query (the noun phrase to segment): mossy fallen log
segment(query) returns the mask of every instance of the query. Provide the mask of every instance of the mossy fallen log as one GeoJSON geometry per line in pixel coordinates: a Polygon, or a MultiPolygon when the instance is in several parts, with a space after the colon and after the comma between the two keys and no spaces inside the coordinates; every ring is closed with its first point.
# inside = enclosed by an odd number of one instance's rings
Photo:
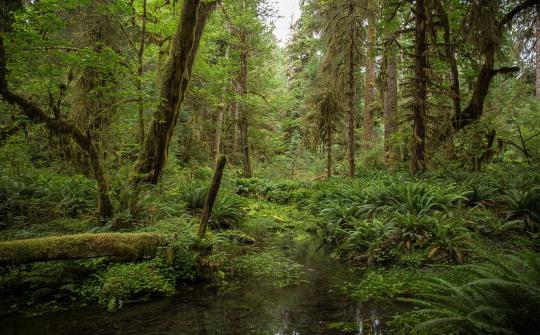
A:
{"type": "Polygon", "coordinates": [[[155,257],[158,248],[169,245],[170,239],[167,235],[151,233],[102,233],[98,234],[81,234],[57,236],[0,242],[0,266],[13,265],[43,261],[85,259],[103,257],[109,257],[120,260],[131,261],[155,257]]]}

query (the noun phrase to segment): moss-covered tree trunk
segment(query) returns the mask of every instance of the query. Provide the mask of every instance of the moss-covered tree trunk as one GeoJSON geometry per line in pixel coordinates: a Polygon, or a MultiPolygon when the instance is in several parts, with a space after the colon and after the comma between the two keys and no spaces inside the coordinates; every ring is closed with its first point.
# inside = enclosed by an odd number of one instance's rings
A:
{"type": "Polygon", "coordinates": [[[105,233],[101,234],[81,234],[38,238],[0,242],[0,266],[21,264],[33,262],[60,260],[83,259],[102,257],[109,257],[121,260],[128,260],[133,261],[145,258],[151,258],[155,256],[159,248],[167,246],[171,240],[166,235],[150,233],[105,233]]]}
{"type": "Polygon", "coordinates": [[[397,81],[397,59],[395,47],[390,42],[385,49],[383,65],[385,66],[384,71],[383,86],[384,132],[384,161],[387,166],[392,166],[396,161],[398,154],[396,149],[394,136],[397,129],[397,123],[396,119],[397,115],[397,96],[398,92],[397,81]]]}
{"type": "MultiPolygon", "coordinates": [[[[349,43],[347,52],[348,56],[347,85],[347,137],[348,161],[348,177],[354,177],[355,173],[355,110],[356,112],[355,103],[355,59],[354,54],[356,49],[353,27],[350,27],[349,38],[349,43]]],[[[350,6],[350,13],[353,13],[352,3],[350,6]]]]}
{"type": "Polygon", "coordinates": [[[450,21],[447,13],[441,0],[435,0],[434,4],[440,19],[440,24],[442,25],[444,32],[444,53],[446,60],[450,66],[450,86],[451,96],[453,103],[454,111],[454,115],[459,115],[461,112],[461,100],[459,76],[455,51],[455,44],[451,39],[451,32],[450,21]]]}
{"type": "Polygon", "coordinates": [[[216,168],[214,174],[204,206],[201,221],[197,233],[198,237],[203,238],[205,237],[207,228],[211,215],[213,206],[217,197],[220,187],[224,169],[227,162],[227,159],[225,155],[220,155],[217,160],[216,168]]]}
{"type": "MultiPolygon", "coordinates": [[[[141,27],[141,35],[139,45],[137,52],[137,58],[138,68],[137,72],[138,76],[136,82],[137,91],[138,95],[137,99],[138,101],[138,111],[139,133],[138,137],[140,146],[142,147],[144,143],[145,135],[145,127],[143,90],[142,83],[142,78],[144,74],[144,57],[146,34],[147,12],[147,0],[142,0],[142,9],[143,11],[141,19],[142,20],[141,27]]],[[[135,18],[132,19],[135,21],[135,18]]]]}
{"type": "Polygon", "coordinates": [[[426,102],[427,82],[426,77],[427,55],[426,30],[426,9],[424,0],[416,0],[415,15],[415,70],[414,95],[413,138],[411,169],[412,174],[416,174],[425,171],[425,143],[426,135],[425,124],[426,102]]]}
{"type": "Polygon", "coordinates": [[[240,56],[240,71],[238,80],[239,84],[241,103],[239,124],[240,138],[240,144],[242,155],[243,177],[250,178],[252,174],[249,151],[248,133],[249,129],[249,124],[248,111],[245,99],[247,95],[248,67],[248,60],[249,54],[247,42],[247,37],[245,33],[241,31],[240,41],[241,45],[240,56]]]}
{"type": "Polygon", "coordinates": [[[326,173],[328,179],[332,176],[332,131],[328,129],[326,143],[327,162],[326,173]]]}
{"type": "Polygon", "coordinates": [[[135,174],[132,181],[135,186],[144,183],[156,184],[159,180],[168,157],[168,149],[178,121],[181,106],[184,100],[186,90],[191,76],[192,68],[207,19],[217,3],[216,1],[186,0],[183,6],[182,15],[173,39],[168,59],[162,70],[162,76],[159,101],[135,166],[135,174]]]}
{"type": "Polygon", "coordinates": [[[228,104],[227,106],[223,106],[219,108],[216,124],[214,143],[214,154],[217,159],[222,152],[222,136],[224,119],[225,113],[228,109],[228,104]]]}

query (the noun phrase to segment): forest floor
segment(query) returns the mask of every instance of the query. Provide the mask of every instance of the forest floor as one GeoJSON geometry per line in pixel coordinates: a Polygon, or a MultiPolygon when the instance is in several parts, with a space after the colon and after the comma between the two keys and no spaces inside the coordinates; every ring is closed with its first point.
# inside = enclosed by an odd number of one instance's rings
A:
{"type": "MultiPolygon", "coordinates": [[[[43,334],[68,334],[73,332],[99,334],[120,327],[128,332],[144,330],[148,334],[182,330],[183,334],[216,333],[229,334],[341,334],[372,333],[374,322],[386,334],[411,334],[413,326],[422,320],[408,300],[426,291],[426,282],[435,279],[458,283],[467,281],[468,275],[455,253],[463,252],[465,266],[486,263],[506,253],[527,253],[537,249],[537,235],[524,233],[520,228],[506,228],[505,200],[510,186],[524,191],[514,197],[530,198],[534,191],[529,179],[508,177],[514,186],[485,182],[483,191],[471,195],[469,184],[458,185],[437,176],[422,180],[407,179],[399,175],[382,175],[372,174],[354,181],[338,178],[322,182],[300,182],[257,179],[227,181],[213,223],[228,222],[229,229],[212,231],[204,241],[195,237],[198,213],[185,208],[200,206],[202,192],[192,185],[173,183],[155,191],[160,201],[148,203],[150,213],[170,213],[131,228],[128,232],[149,232],[176,236],[171,245],[174,255],[171,262],[167,253],[153,259],[119,264],[104,258],[90,260],[45,262],[0,268],[1,317],[0,324],[7,334],[26,333],[41,329],[43,334]],[[419,212],[409,224],[410,214],[402,215],[403,210],[419,212]],[[375,205],[380,207],[381,220],[373,217],[375,205]],[[446,252],[432,257],[440,247],[446,252]]],[[[96,228],[90,218],[61,217],[41,224],[32,223],[34,219],[17,221],[0,231],[0,241],[104,231],[96,228]]],[[[491,180],[500,180],[497,176],[482,176],[491,180]]]]}
{"type": "Polygon", "coordinates": [[[322,250],[316,236],[316,218],[311,214],[292,205],[282,205],[256,199],[249,199],[246,203],[247,212],[242,227],[242,232],[256,240],[253,245],[229,244],[215,245],[212,258],[220,258],[220,267],[218,283],[205,285],[194,289],[181,289],[171,298],[152,299],[146,302],[125,306],[119,310],[108,312],[97,310],[92,304],[87,307],[66,305],[54,300],[42,304],[38,301],[32,301],[33,308],[23,310],[34,315],[8,315],[0,318],[0,324],[8,325],[7,334],[34,332],[40,324],[41,333],[68,334],[74,331],[84,334],[102,334],[104,325],[110,325],[110,329],[122,324],[122,330],[127,332],[131,330],[150,334],[181,326],[184,334],[198,334],[202,331],[226,334],[292,334],[297,331],[303,334],[348,334],[358,329],[360,321],[384,317],[389,313],[389,304],[366,304],[361,306],[347,296],[343,288],[359,279],[361,274],[322,250]],[[203,316],[199,323],[194,324],[185,317],[188,310],[200,312],[203,316]],[[163,304],[169,304],[168,312],[163,314],[163,304]],[[213,316],[207,309],[217,312],[213,316]],[[237,321],[233,326],[231,319],[237,321]]]}

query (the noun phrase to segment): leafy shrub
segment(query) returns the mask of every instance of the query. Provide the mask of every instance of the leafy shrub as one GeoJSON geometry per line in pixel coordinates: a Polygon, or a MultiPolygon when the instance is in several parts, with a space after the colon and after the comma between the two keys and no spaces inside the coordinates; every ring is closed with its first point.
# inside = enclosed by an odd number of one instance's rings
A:
{"type": "Polygon", "coordinates": [[[169,272],[164,270],[163,264],[156,260],[138,263],[116,264],[111,266],[100,276],[101,286],[99,293],[99,301],[104,304],[110,309],[121,308],[124,303],[137,300],[145,299],[155,295],[172,295],[175,291],[175,277],[169,272]]]}
{"type": "Polygon", "coordinates": [[[455,284],[439,278],[424,282],[425,293],[418,294],[418,298],[406,300],[416,304],[422,309],[416,312],[425,317],[425,321],[418,325],[417,329],[435,330],[437,333],[452,334],[511,334],[529,335],[537,334],[540,327],[540,259],[535,253],[521,256],[507,255],[487,264],[471,266],[465,269],[473,275],[473,279],[463,284],[455,284]]]}
{"type": "Polygon", "coordinates": [[[200,239],[198,239],[194,233],[186,229],[182,233],[174,235],[174,239],[165,249],[161,250],[156,258],[159,262],[157,263],[160,265],[162,260],[167,266],[160,266],[161,270],[177,280],[182,281],[192,281],[196,279],[199,273],[199,260],[201,256],[200,239]]]}
{"type": "Polygon", "coordinates": [[[371,300],[378,300],[393,299],[408,295],[414,292],[416,287],[415,283],[419,275],[417,270],[410,270],[399,268],[391,268],[387,269],[370,270],[364,274],[359,283],[350,289],[350,295],[356,300],[362,302],[367,302],[371,300]]]}
{"type": "Polygon", "coordinates": [[[383,262],[396,258],[396,252],[400,250],[411,251],[415,249],[425,249],[432,244],[432,257],[446,255],[449,260],[459,261],[464,260],[467,237],[461,229],[458,234],[440,226],[450,218],[450,212],[461,207],[466,200],[467,191],[451,183],[428,182],[423,180],[411,181],[401,175],[391,176],[372,174],[372,179],[350,182],[331,181],[319,184],[321,188],[311,199],[311,210],[319,216],[320,237],[327,246],[335,248],[337,253],[356,260],[364,260],[368,262],[383,262]]]}
{"type": "Polygon", "coordinates": [[[354,222],[357,222],[356,218],[352,215],[353,209],[343,204],[337,203],[331,203],[321,210],[320,215],[321,219],[319,222],[319,235],[324,243],[330,246],[335,247],[344,242],[353,226],[354,222]]]}
{"type": "Polygon", "coordinates": [[[288,204],[299,198],[295,193],[301,186],[298,182],[290,181],[278,181],[251,178],[247,179],[238,179],[234,181],[236,192],[239,195],[251,197],[258,197],[273,202],[281,204],[288,204]]]}
{"type": "Polygon", "coordinates": [[[232,270],[239,274],[248,274],[263,281],[275,286],[282,287],[290,286],[298,283],[303,272],[303,267],[277,251],[270,250],[262,252],[246,255],[236,259],[232,265],[232,270]]]}

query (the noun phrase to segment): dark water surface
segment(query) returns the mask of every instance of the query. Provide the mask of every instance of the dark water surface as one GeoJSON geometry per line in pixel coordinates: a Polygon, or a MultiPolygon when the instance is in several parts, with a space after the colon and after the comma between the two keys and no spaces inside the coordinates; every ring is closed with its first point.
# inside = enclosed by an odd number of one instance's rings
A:
{"type": "MultiPolygon", "coordinates": [[[[0,334],[185,334],[189,335],[218,334],[299,335],[322,334],[359,334],[359,320],[382,319],[389,311],[377,306],[361,306],[340,293],[338,287],[349,281],[358,280],[359,274],[351,272],[347,266],[330,258],[323,252],[317,251],[313,243],[300,243],[290,247],[288,254],[306,268],[302,283],[293,287],[280,288],[255,280],[251,280],[241,283],[240,288],[227,293],[214,288],[199,288],[181,291],[173,297],[128,305],[116,312],[108,312],[98,306],[79,308],[33,317],[25,317],[18,315],[4,316],[0,317],[0,334]],[[336,322],[348,322],[357,330],[346,332],[330,329],[329,325],[336,322]]],[[[372,334],[367,328],[364,324],[364,334],[372,334]]]]}

